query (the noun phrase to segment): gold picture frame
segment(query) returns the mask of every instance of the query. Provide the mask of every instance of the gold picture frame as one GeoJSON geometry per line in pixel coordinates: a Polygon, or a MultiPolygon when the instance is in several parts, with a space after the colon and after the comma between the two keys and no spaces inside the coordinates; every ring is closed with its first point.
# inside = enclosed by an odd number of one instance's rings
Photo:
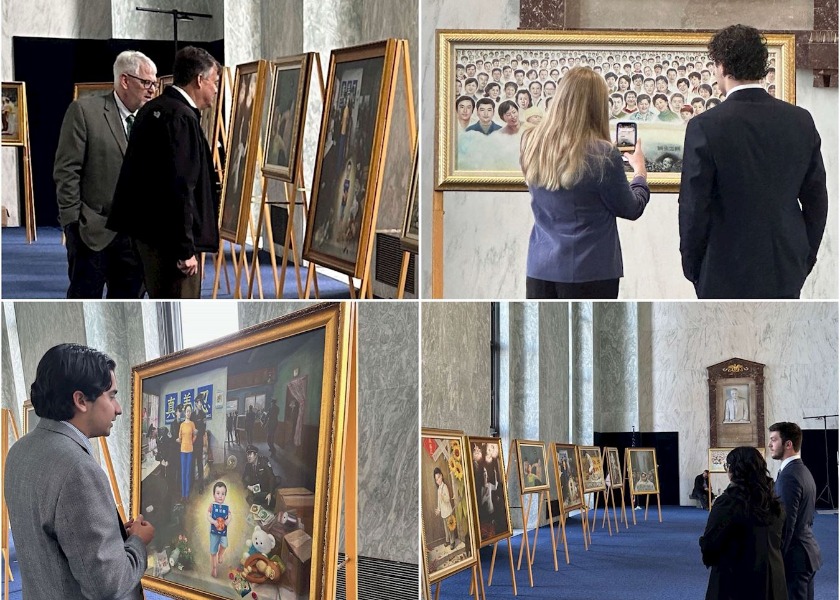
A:
{"type": "Polygon", "coordinates": [[[321,304],[251,327],[221,339],[132,367],[132,426],[130,516],[141,513],[157,527],[143,584],[149,590],[189,600],[239,598],[245,590],[278,594],[281,588],[290,589],[295,599],[326,600],[336,576],[345,433],[351,335],[348,303],[321,304]],[[262,419],[253,419],[248,441],[257,450],[255,455],[237,442],[225,443],[229,419],[226,411],[200,413],[214,408],[214,392],[222,391],[227,399],[237,401],[237,412],[246,413],[245,398],[262,392],[268,404],[279,399],[276,432],[257,425],[262,419]],[[224,483],[225,493],[213,526],[222,528],[231,555],[211,574],[213,536],[207,521],[208,507],[215,502],[216,481],[224,483]],[[202,447],[197,469],[207,486],[204,490],[192,482],[191,460],[183,457],[202,447]],[[168,406],[172,391],[183,403],[183,422],[178,425],[175,406],[168,406]],[[268,476],[282,459],[284,467],[282,481],[268,476]],[[261,478],[246,487],[249,465],[261,478]],[[178,477],[178,459],[190,471],[186,480],[178,477]],[[179,447],[169,429],[184,439],[179,447]],[[276,447],[276,453],[268,454],[270,440],[276,447]],[[196,421],[192,421],[192,404],[196,405],[196,421]],[[195,435],[203,422],[204,434],[195,435]],[[155,427],[154,448],[150,428],[155,427]],[[208,454],[216,456],[211,466],[208,454]]]}
{"type": "Polygon", "coordinates": [[[262,59],[236,66],[232,113],[228,131],[227,162],[225,167],[220,226],[220,234],[222,239],[241,245],[245,243],[251,211],[251,205],[260,136],[268,62],[262,59]]]}
{"type": "Polygon", "coordinates": [[[105,95],[109,92],[113,92],[114,88],[113,82],[84,82],[80,83],[75,83],[74,85],[73,102],[83,97],[105,95]]]}
{"type": "Polygon", "coordinates": [[[402,230],[400,240],[402,248],[407,251],[417,254],[419,249],[419,189],[418,181],[419,177],[418,170],[419,144],[415,144],[413,159],[411,180],[407,197],[402,230]]]}
{"type": "Polygon", "coordinates": [[[606,458],[606,462],[608,466],[608,471],[610,479],[610,483],[609,488],[623,488],[624,484],[623,477],[623,472],[621,468],[620,455],[617,447],[604,447],[604,455],[606,458]]]}
{"type": "Polygon", "coordinates": [[[540,441],[515,439],[515,448],[517,459],[521,494],[532,493],[550,489],[545,442],[540,441]]]}
{"type": "MultiPolygon", "coordinates": [[[[604,76],[603,67],[611,56],[621,69],[616,78],[624,74],[622,65],[629,61],[617,59],[614,55],[647,57],[667,55],[697,62],[706,54],[711,32],[583,30],[579,31],[437,30],[437,62],[435,190],[527,191],[518,161],[519,150],[516,135],[499,136],[503,118],[494,113],[493,123],[500,125],[485,135],[475,131],[462,135],[456,112],[456,100],[467,92],[466,61],[473,57],[505,60],[506,56],[518,56],[516,67],[529,56],[538,62],[534,79],[513,76],[516,87],[513,98],[500,91],[499,102],[517,97],[520,88],[540,80],[539,91],[549,78],[555,83],[563,71],[558,67],[558,77],[551,77],[551,62],[586,56],[594,59],[604,76]],[[548,62],[547,76],[539,76],[544,56],[548,62]],[[461,94],[457,93],[459,76],[463,79],[461,94]],[[466,70],[462,75],[459,65],[466,70]]],[[[679,188],[684,124],[680,128],[678,122],[659,122],[658,116],[654,122],[639,121],[638,129],[648,163],[648,183],[655,192],[676,192],[679,188]]],[[[775,65],[774,94],[779,98],[795,104],[795,37],[791,34],[766,34],[768,49],[775,65]]],[[[532,100],[516,105],[519,123],[539,122],[541,95],[536,106],[527,106],[532,100]]],[[[665,95],[669,104],[673,94],[679,92],[689,107],[693,106],[678,87],[669,80],[665,95]]],[[[475,103],[483,93],[476,88],[471,95],[475,103]]],[[[503,71],[498,82],[501,86],[507,82],[503,71]]],[[[493,83],[492,67],[486,85],[493,83]]]]}
{"type": "Polygon", "coordinates": [[[625,468],[627,471],[630,484],[630,495],[660,494],[660,487],[658,477],[658,465],[656,459],[656,452],[655,448],[626,448],[625,468]],[[651,473],[654,475],[652,481],[650,478],[651,473]],[[649,483],[654,484],[651,489],[649,483]]]}
{"type": "Polygon", "coordinates": [[[0,109],[2,113],[2,133],[0,137],[3,146],[25,146],[28,142],[28,115],[25,82],[2,82],[2,105],[0,109]]]}
{"type": "Polygon", "coordinates": [[[478,556],[472,509],[471,489],[467,482],[468,476],[467,439],[461,431],[423,428],[421,432],[420,472],[421,476],[421,538],[424,567],[426,571],[426,582],[424,586],[433,584],[474,565],[478,556]],[[452,512],[445,518],[440,510],[441,502],[448,502],[452,512]]]}
{"type": "Polygon", "coordinates": [[[584,493],[589,493],[606,490],[601,449],[596,446],[577,446],[578,455],[581,478],[584,493]]]}
{"type": "Polygon", "coordinates": [[[326,102],[322,117],[313,188],[311,195],[302,258],[357,278],[363,277],[368,255],[369,243],[377,213],[386,152],[387,135],[395,96],[393,80],[397,70],[397,56],[404,42],[396,39],[332,51],[327,81],[326,102]]]}
{"type": "Polygon", "coordinates": [[[562,497],[562,509],[566,514],[583,506],[583,490],[576,446],[572,444],[553,443],[553,458],[556,480],[559,492],[562,497]]]}
{"type": "Polygon", "coordinates": [[[473,513],[475,517],[475,528],[479,548],[492,544],[512,536],[513,532],[510,515],[510,504],[508,495],[504,456],[501,438],[468,436],[468,453],[472,460],[468,460],[473,503],[473,513]],[[481,462],[477,465],[475,460],[477,447],[481,454],[481,462]]]}
{"type": "Polygon", "coordinates": [[[23,405],[23,418],[22,422],[23,426],[23,433],[24,435],[34,430],[40,418],[35,413],[31,400],[26,400],[23,405]]]}
{"type": "Polygon", "coordinates": [[[287,182],[294,183],[298,174],[294,172],[298,162],[298,157],[302,148],[310,86],[315,54],[311,52],[270,61],[272,75],[269,114],[262,169],[263,176],[287,182]]]}

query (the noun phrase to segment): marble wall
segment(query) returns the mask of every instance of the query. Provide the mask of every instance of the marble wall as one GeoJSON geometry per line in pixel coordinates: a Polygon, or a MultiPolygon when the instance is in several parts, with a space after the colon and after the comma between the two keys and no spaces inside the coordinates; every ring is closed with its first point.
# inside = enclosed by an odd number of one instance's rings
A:
{"type": "MultiPolygon", "coordinates": [[[[533,222],[528,193],[504,192],[448,192],[444,194],[443,285],[446,298],[522,298],[525,294],[525,268],[528,240],[533,222]]],[[[626,299],[695,298],[692,286],[683,278],[680,261],[676,194],[655,194],[639,221],[619,221],[625,269],[619,296],[626,299]]],[[[579,2],[580,17],[567,16],[582,27],[645,28],[681,27],[692,28],[713,28],[740,16],[752,25],[776,29],[811,28],[813,3],[803,0],[784,4],[784,16],[773,10],[754,11],[758,5],[767,7],[767,2],[753,0],[731,6],[709,0],[699,3],[685,1],[670,3],[664,15],[660,3],[647,10],[635,3],[623,11],[616,4],[597,0],[579,2]],[[632,14],[640,20],[628,24],[626,14],[632,14]]],[[[515,0],[495,0],[490,11],[486,2],[469,1],[455,3],[436,0],[425,3],[420,27],[423,43],[421,82],[424,99],[436,98],[435,29],[517,29],[519,22],[519,3],[515,0]]],[[[813,88],[811,70],[798,70],[797,75],[797,104],[811,111],[823,140],[823,154],[828,180],[829,198],[840,195],[838,156],[837,88],[813,88]]],[[[836,298],[838,292],[837,207],[831,202],[827,226],[817,265],[802,290],[802,298],[836,298]]],[[[421,212],[423,243],[428,248],[431,243],[431,195],[434,172],[434,152],[424,152],[422,163],[423,204],[421,212]]],[[[423,103],[421,137],[424,148],[435,148],[435,101],[423,103]]],[[[422,275],[424,297],[431,297],[432,259],[427,255],[422,275]]],[[[653,0],[646,0],[643,5],[653,6],[653,0]]]]}
{"type": "MultiPolygon", "coordinates": [[[[417,431],[419,420],[417,401],[419,391],[418,370],[418,305],[414,303],[369,303],[359,305],[358,407],[359,531],[359,553],[364,556],[409,563],[417,563],[416,531],[418,527],[417,472],[417,431]]],[[[240,303],[240,326],[245,327],[300,309],[303,304],[290,302],[274,303],[240,303]]]]}
{"type": "Polygon", "coordinates": [[[179,0],[175,6],[170,0],[144,0],[139,3],[135,0],[111,0],[110,5],[112,28],[111,37],[118,39],[174,40],[173,19],[171,15],[138,11],[135,7],[169,10],[176,8],[181,11],[213,15],[212,19],[195,17],[192,21],[178,21],[178,41],[214,41],[223,38],[224,8],[223,0],[179,0]]]}

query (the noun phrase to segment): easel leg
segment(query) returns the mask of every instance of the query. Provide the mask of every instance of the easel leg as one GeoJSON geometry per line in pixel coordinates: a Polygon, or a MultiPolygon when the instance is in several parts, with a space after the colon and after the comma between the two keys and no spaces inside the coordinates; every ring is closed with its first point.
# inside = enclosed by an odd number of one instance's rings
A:
{"type": "Polygon", "coordinates": [[[520,550],[517,565],[517,570],[521,569],[521,565],[523,550],[527,550],[528,556],[530,556],[529,540],[527,530],[528,521],[530,510],[530,505],[532,498],[529,494],[528,499],[528,505],[526,509],[524,506],[525,498],[521,494],[521,505],[523,508],[523,542],[520,546],[520,550]]]}
{"type": "Polygon", "coordinates": [[[214,264],[215,272],[211,298],[216,299],[218,294],[220,279],[220,274],[223,267],[224,246],[224,240],[220,239],[219,246],[214,264]]]}
{"type": "Polygon", "coordinates": [[[650,494],[646,494],[646,501],[644,518],[645,522],[647,520],[649,503],[650,494]]]}
{"type": "Polygon", "coordinates": [[[275,294],[276,298],[282,297],[278,293],[279,285],[276,255],[274,248],[275,246],[273,237],[272,224],[269,207],[266,203],[264,206],[264,218],[266,225],[266,234],[268,242],[270,258],[275,287],[275,294]]]}
{"type": "Polygon", "coordinates": [[[405,289],[411,254],[410,252],[404,250],[397,292],[397,299],[403,299],[404,297],[405,289]]]}
{"type": "Polygon", "coordinates": [[[634,527],[637,523],[635,515],[635,506],[636,498],[632,493],[630,494],[631,500],[631,506],[630,511],[633,516],[633,519],[634,527]]]}
{"type": "Polygon", "coordinates": [[[656,496],[657,498],[657,505],[659,517],[659,522],[662,523],[662,517],[660,500],[660,496],[657,492],[656,496]]]}
{"type": "MultiPolygon", "coordinates": [[[[507,539],[509,560],[514,596],[517,596],[517,587],[515,577],[515,571],[513,561],[513,557],[512,546],[511,541],[509,536],[507,539]]],[[[533,588],[533,582],[532,585],[533,588]]]]}
{"type": "Polygon", "coordinates": [[[492,581],[495,563],[498,545],[497,541],[493,546],[493,551],[490,566],[487,585],[488,587],[492,586],[492,581]]]}
{"type": "Polygon", "coordinates": [[[550,535],[552,543],[552,550],[554,562],[555,571],[558,571],[559,569],[557,557],[557,546],[555,537],[554,533],[553,514],[551,507],[550,491],[546,491],[542,493],[544,493],[549,514],[550,535]]]}
{"type": "Polygon", "coordinates": [[[432,235],[432,298],[438,299],[443,298],[443,245],[444,211],[443,192],[436,190],[433,194],[432,235]]]}
{"type": "Polygon", "coordinates": [[[442,582],[438,582],[437,585],[435,593],[435,600],[439,600],[440,589],[441,585],[442,582]]]}
{"type": "MultiPolygon", "coordinates": [[[[252,230],[252,238],[254,241],[254,248],[252,260],[247,279],[247,292],[246,297],[250,300],[253,296],[253,287],[255,276],[259,275],[258,255],[259,249],[259,243],[261,239],[265,212],[263,209],[266,208],[267,182],[264,177],[262,180],[262,189],[260,205],[261,207],[258,213],[258,219],[256,229],[253,226],[253,218],[249,216],[249,225],[252,230]]],[[[260,296],[262,299],[262,292],[260,296]]]]}
{"type": "Polygon", "coordinates": [[[357,398],[357,360],[358,324],[356,311],[351,311],[351,339],[349,355],[349,377],[347,411],[345,466],[345,487],[344,491],[345,505],[345,551],[348,561],[346,567],[346,600],[358,600],[358,473],[357,469],[358,459],[358,421],[357,398]]]}

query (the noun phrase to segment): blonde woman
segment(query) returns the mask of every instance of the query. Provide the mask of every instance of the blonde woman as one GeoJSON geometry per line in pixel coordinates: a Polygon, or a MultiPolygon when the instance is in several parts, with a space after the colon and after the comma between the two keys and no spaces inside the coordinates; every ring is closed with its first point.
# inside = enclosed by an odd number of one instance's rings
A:
{"type": "Polygon", "coordinates": [[[527,263],[526,295],[532,299],[617,299],[619,280],[624,274],[616,221],[616,217],[634,220],[641,216],[649,200],[650,192],[646,182],[647,173],[639,139],[634,152],[626,155],[635,177],[628,185],[621,155],[611,142],[608,109],[608,88],[602,77],[589,68],[577,67],[570,70],[561,81],[548,111],[540,124],[523,132],[520,161],[531,195],[535,222],[530,238],[527,263]]]}

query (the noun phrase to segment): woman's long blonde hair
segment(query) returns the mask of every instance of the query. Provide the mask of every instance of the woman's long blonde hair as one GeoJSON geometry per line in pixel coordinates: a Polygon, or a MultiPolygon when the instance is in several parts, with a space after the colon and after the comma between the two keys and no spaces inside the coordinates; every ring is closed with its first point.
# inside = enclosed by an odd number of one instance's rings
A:
{"type": "Polygon", "coordinates": [[[546,115],[540,124],[522,133],[520,162],[526,181],[529,185],[555,191],[562,188],[568,189],[579,183],[587,171],[602,174],[607,152],[598,152],[599,141],[610,143],[608,104],[608,88],[601,76],[588,67],[575,67],[567,72],[560,83],[546,115]]]}

